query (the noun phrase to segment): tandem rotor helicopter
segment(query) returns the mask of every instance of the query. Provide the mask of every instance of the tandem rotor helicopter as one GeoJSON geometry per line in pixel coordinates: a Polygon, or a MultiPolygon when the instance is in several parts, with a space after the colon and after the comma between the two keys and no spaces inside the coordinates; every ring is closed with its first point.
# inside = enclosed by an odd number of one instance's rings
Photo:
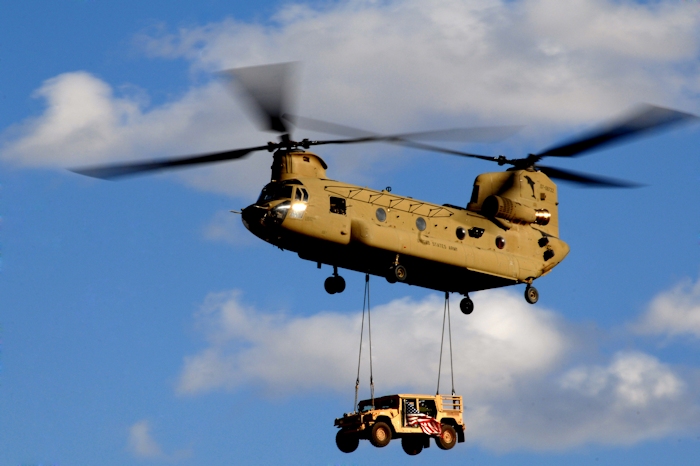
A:
{"type": "Polygon", "coordinates": [[[294,63],[282,63],[229,70],[221,73],[241,86],[261,120],[263,129],[279,133],[279,141],[259,146],[191,156],[74,169],[76,173],[103,179],[110,179],[147,172],[240,159],[254,152],[265,151],[273,153],[270,183],[265,186],[256,202],[242,210],[242,222],[252,234],[282,249],[296,252],[300,258],[333,267],[333,274],[325,280],[324,289],[331,294],[344,292],[346,282],[338,273],[339,268],[385,277],[391,283],[400,282],[445,292],[455,292],[464,295],[459,308],[466,314],[472,313],[474,305],[468,294],[476,291],[525,283],[525,298],[531,305],[538,301],[538,293],[532,282],[548,273],[566,257],[570,247],[559,237],[557,187],[553,179],[600,187],[632,187],[632,183],[540,165],[540,160],[546,157],[573,157],[641,133],[697,119],[695,115],[658,107],[646,105],[617,122],[541,152],[514,159],[473,154],[425,144],[425,140],[463,140],[475,142],[512,133],[516,127],[468,128],[390,135],[381,135],[318,120],[290,115],[287,110],[287,85],[294,63]],[[362,143],[387,142],[419,149],[479,159],[510,166],[504,171],[479,174],[475,179],[470,199],[465,206],[434,204],[380,190],[357,186],[327,178],[324,160],[307,149],[316,145],[362,143]],[[290,135],[293,126],[346,137],[342,139],[294,141],[290,135]]]}

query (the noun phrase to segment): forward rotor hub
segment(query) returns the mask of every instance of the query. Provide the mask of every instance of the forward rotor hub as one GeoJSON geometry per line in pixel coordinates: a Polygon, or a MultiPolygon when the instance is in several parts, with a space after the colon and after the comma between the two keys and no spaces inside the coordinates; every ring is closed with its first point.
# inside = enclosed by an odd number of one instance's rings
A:
{"type": "Polygon", "coordinates": [[[286,134],[281,137],[281,141],[276,143],[271,141],[267,143],[267,152],[275,152],[276,150],[283,149],[289,150],[301,148],[306,149],[311,148],[309,147],[318,143],[318,141],[311,141],[306,138],[298,142],[291,140],[287,134],[286,134]]]}

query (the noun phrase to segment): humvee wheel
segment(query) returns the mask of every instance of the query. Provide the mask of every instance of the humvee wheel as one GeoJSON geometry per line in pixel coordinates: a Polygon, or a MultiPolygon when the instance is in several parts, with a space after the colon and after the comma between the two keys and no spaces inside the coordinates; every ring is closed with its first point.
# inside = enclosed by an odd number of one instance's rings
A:
{"type": "Polygon", "coordinates": [[[388,269],[385,277],[387,281],[388,282],[392,284],[396,283],[397,281],[396,274],[395,276],[394,266],[393,266],[388,269]]]}
{"type": "Polygon", "coordinates": [[[402,437],[401,442],[402,447],[405,452],[409,455],[413,456],[419,454],[423,449],[423,441],[420,437],[414,436],[409,436],[405,437],[402,437]]]}
{"type": "Polygon", "coordinates": [[[372,445],[380,448],[385,446],[389,444],[392,435],[390,427],[385,423],[380,421],[375,423],[372,428],[370,434],[369,439],[372,445]]]}
{"type": "Polygon", "coordinates": [[[405,281],[408,275],[406,267],[402,265],[397,265],[394,269],[394,273],[397,280],[401,282],[405,281]]]}
{"type": "Polygon", "coordinates": [[[457,440],[457,435],[455,430],[451,425],[442,424],[442,431],[439,437],[436,438],[436,443],[439,448],[443,450],[448,450],[452,448],[456,444],[457,440]]]}
{"type": "Polygon", "coordinates": [[[474,304],[472,300],[468,297],[464,297],[460,302],[460,309],[463,313],[467,315],[472,313],[474,309],[474,304]]]}
{"type": "Polygon", "coordinates": [[[337,432],[336,439],[336,444],[339,450],[345,453],[350,453],[354,451],[358,448],[359,444],[359,437],[354,434],[350,434],[346,433],[341,430],[337,432]]]}
{"type": "Polygon", "coordinates": [[[339,276],[332,277],[334,278],[335,286],[336,293],[341,293],[345,290],[346,286],[346,283],[343,277],[338,275],[339,276]]]}
{"type": "Polygon", "coordinates": [[[536,288],[529,285],[526,287],[525,294],[525,298],[527,302],[531,304],[535,304],[538,300],[539,296],[539,294],[536,288]]]}

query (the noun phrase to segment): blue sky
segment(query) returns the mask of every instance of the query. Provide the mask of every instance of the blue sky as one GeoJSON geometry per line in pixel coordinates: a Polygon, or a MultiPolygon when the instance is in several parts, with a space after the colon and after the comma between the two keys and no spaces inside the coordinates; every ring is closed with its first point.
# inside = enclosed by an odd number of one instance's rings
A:
{"type": "MultiPolygon", "coordinates": [[[[239,162],[111,182],[88,179],[65,170],[77,166],[258,145],[274,137],[259,131],[244,112],[241,97],[231,94],[213,75],[220,69],[286,61],[300,61],[298,113],[384,133],[495,124],[526,124],[521,134],[498,144],[453,146],[474,152],[515,157],[536,151],[645,102],[700,114],[700,6],[696,2],[415,0],[318,2],[108,2],[103,1],[15,2],[0,9],[0,417],[0,465],[137,464],[342,464],[403,463],[408,459],[396,441],[381,450],[364,443],[349,456],[335,449],[333,419],[352,407],[364,277],[346,270],[347,289],[342,295],[326,295],[322,281],[331,273],[254,238],[229,211],[250,204],[269,178],[269,155],[260,153],[239,162]]],[[[586,189],[559,183],[561,237],[571,246],[571,254],[549,275],[537,281],[541,301],[530,307],[522,298],[523,287],[473,294],[476,310],[471,316],[453,315],[456,390],[466,399],[467,442],[447,453],[432,447],[409,461],[504,464],[693,464],[700,446],[700,309],[699,128],[690,126],[550,165],[632,180],[646,187],[626,190],[586,189]]],[[[435,390],[443,298],[434,292],[372,279],[375,386],[378,393],[435,390]]],[[[330,177],[439,203],[466,204],[475,175],[498,168],[483,162],[375,145],[320,149],[330,177]]],[[[367,373],[362,375],[362,394],[368,394],[367,373]]]]}

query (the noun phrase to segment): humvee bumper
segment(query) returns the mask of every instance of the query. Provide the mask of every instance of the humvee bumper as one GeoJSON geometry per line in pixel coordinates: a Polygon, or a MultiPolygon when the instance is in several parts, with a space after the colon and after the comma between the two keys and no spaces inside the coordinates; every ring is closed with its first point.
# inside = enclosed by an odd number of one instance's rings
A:
{"type": "Polygon", "coordinates": [[[362,430],[364,427],[362,420],[361,415],[356,413],[355,414],[351,413],[352,414],[346,414],[341,418],[335,418],[334,425],[344,430],[349,431],[353,431],[362,430]]]}

